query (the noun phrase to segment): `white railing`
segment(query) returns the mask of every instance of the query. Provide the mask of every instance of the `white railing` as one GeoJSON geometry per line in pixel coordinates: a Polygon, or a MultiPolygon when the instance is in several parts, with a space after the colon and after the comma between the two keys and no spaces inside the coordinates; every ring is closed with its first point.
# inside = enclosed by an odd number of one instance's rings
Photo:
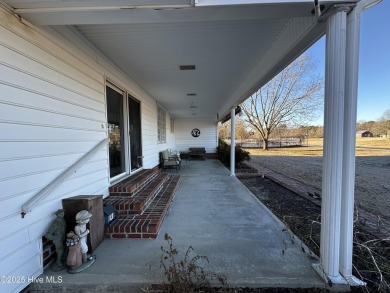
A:
{"type": "Polygon", "coordinates": [[[43,199],[51,192],[56,188],[75,172],[77,168],[78,168],[88,161],[92,156],[96,154],[98,150],[108,143],[110,139],[106,138],[100,142],[93,148],[72,165],[68,168],[45,187],[25,203],[22,207],[22,218],[29,212],[31,211],[33,207],[43,199]]]}

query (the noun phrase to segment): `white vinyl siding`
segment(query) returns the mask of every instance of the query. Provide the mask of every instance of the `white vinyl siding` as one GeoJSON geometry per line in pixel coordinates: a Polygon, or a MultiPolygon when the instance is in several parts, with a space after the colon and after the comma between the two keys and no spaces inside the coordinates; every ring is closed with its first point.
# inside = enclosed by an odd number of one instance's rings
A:
{"type": "MultiPolygon", "coordinates": [[[[107,136],[107,128],[105,90],[106,78],[112,80],[140,101],[144,168],[152,168],[158,164],[157,143],[157,109],[156,102],[83,39],[74,28],[37,28],[23,23],[16,17],[0,8],[0,185],[0,248],[0,272],[2,276],[23,276],[36,277],[42,273],[42,246],[41,239],[55,217],[54,212],[62,207],[61,199],[82,194],[108,194],[109,178],[108,154],[106,145],[96,154],[22,219],[21,208],[27,201],[107,136]]],[[[17,283],[7,284],[1,283],[0,292],[18,292],[25,287],[27,283],[17,283]]],[[[169,137],[166,146],[174,145],[174,139],[169,137]]]]}
{"type": "Polygon", "coordinates": [[[17,276],[26,278],[9,284],[0,283],[0,292],[19,291],[24,287],[29,277],[35,277],[42,273],[42,247],[41,238],[54,218],[54,212],[61,207],[61,199],[81,194],[107,194],[107,148],[102,149],[89,161],[28,213],[25,218],[21,218],[21,206],[42,189],[99,142],[107,136],[105,126],[106,118],[104,86],[104,75],[97,76],[95,70],[81,63],[71,54],[24,25],[20,21],[1,10],[0,15],[0,118],[0,187],[2,191],[0,198],[0,267],[2,276],[17,276]]]}
{"type": "Polygon", "coordinates": [[[217,122],[212,120],[204,119],[175,119],[175,128],[176,146],[177,150],[182,151],[188,151],[188,148],[193,147],[205,147],[207,153],[215,153],[217,145],[217,122]],[[200,137],[193,137],[190,132],[195,128],[200,129],[200,137]]]}

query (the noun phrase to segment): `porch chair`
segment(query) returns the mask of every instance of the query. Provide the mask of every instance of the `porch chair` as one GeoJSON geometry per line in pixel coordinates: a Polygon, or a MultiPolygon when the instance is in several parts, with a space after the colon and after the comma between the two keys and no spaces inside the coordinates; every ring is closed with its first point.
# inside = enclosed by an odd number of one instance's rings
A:
{"type": "Polygon", "coordinates": [[[169,159],[176,159],[181,165],[181,157],[180,152],[174,149],[168,149],[169,159]]]}
{"type": "Polygon", "coordinates": [[[181,165],[181,161],[179,156],[173,156],[175,157],[170,156],[170,155],[168,150],[164,150],[159,153],[160,155],[160,160],[161,168],[164,170],[170,168],[176,168],[176,172],[177,171],[180,169],[181,165]]]}

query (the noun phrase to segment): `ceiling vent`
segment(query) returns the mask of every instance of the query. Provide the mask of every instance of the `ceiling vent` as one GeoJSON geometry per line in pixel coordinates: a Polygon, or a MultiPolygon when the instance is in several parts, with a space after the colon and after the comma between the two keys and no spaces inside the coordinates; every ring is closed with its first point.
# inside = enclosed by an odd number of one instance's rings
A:
{"type": "Polygon", "coordinates": [[[194,65],[180,65],[180,70],[195,70],[196,68],[196,66],[194,65]]]}

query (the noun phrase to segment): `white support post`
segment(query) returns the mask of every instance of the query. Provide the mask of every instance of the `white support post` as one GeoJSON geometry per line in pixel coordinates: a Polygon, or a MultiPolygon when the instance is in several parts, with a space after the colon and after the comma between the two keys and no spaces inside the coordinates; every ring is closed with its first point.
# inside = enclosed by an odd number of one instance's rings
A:
{"type": "Polygon", "coordinates": [[[360,12],[356,8],[348,15],[347,22],[347,36],[346,59],[346,78],[344,109],[344,131],[343,154],[342,189],[341,209],[342,209],[341,219],[340,260],[340,272],[350,285],[355,286],[361,286],[366,284],[352,275],[353,236],[354,204],[355,170],[356,123],[357,110],[358,73],[359,61],[360,18],[360,12]]]}
{"type": "Polygon", "coordinates": [[[340,231],[341,196],[342,160],[343,138],[344,95],[345,87],[345,65],[346,43],[346,22],[348,7],[339,7],[327,18],[326,37],[326,60],[325,83],[324,148],[323,167],[322,190],[321,231],[320,254],[320,264],[312,265],[325,281],[330,281],[335,284],[346,284],[346,280],[340,275],[339,269],[340,231]]]}
{"type": "Polygon", "coordinates": [[[230,176],[235,176],[235,108],[232,108],[231,111],[231,147],[230,166],[230,172],[231,170],[230,176]]]}

